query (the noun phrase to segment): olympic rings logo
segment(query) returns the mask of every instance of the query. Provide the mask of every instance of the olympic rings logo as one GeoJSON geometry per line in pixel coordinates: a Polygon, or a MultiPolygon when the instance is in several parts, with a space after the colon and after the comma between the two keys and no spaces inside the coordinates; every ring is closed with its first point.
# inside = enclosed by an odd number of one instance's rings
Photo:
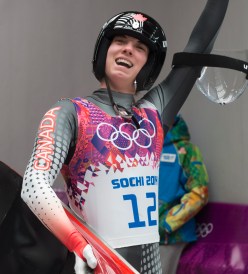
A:
{"type": "Polygon", "coordinates": [[[197,223],[197,226],[196,231],[197,237],[201,237],[204,238],[212,232],[214,227],[212,223],[200,223],[202,224],[197,223]]]}
{"type": "Polygon", "coordinates": [[[117,128],[113,125],[105,122],[100,123],[97,127],[96,131],[97,135],[101,140],[105,141],[109,141],[117,148],[121,150],[127,150],[131,148],[134,143],[142,148],[149,148],[156,133],[154,124],[149,120],[145,118],[139,121],[140,127],[138,130],[133,124],[129,123],[123,123],[119,125],[119,128],[117,128]],[[152,132],[150,133],[147,129],[147,123],[149,124],[152,132]],[[144,123],[143,128],[141,127],[144,123]]]}

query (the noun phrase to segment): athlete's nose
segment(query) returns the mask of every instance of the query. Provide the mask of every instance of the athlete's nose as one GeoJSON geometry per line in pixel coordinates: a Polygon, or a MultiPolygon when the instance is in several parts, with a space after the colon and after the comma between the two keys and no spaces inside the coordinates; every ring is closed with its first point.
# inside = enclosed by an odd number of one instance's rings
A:
{"type": "Polygon", "coordinates": [[[123,53],[124,52],[129,55],[132,55],[133,53],[133,47],[132,43],[126,43],[123,49],[123,53]]]}

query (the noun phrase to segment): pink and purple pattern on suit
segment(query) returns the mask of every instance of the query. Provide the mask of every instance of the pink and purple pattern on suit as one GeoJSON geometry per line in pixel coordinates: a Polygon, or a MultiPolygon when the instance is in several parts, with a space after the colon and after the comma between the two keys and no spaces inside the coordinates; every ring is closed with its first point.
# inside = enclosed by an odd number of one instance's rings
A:
{"type": "Polygon", "coordinates": [[[74,200],[75,205],[82,210],[88,192],[91,187],[95,187],[92,177],[96,177],[104,171],[107,175],[110,170],[122,172],[126,167],[145,166],[149,166],[155,169],[158,169],[163,138],[163,132],[159,116],[156,110],[148,109],[143,109],[133,108],[133,112],[140,124],[139,130],[131,123],[120,117],[113,117],[107,114],[95,105],[84,99],[78,98],[73,100],[78,116],[78,129],[77,145],[72,159],[69,165],[62,168],[62,173],[66,180],[69,199],[74,200]]]}

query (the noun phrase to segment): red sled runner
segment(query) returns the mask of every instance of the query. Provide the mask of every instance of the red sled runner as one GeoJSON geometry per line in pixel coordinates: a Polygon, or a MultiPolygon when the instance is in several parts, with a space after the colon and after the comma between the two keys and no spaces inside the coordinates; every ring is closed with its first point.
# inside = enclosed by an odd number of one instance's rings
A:
{"type": "MultiPolygon", "coordinates": [[[[29,274],[33,273],[42,274],[69,273],[64,271],[57,265],[61,264],[67,253],[66,249],[41,223],[38,219],[25,204],[20,197],[22,178],[18,173],[4,163],[0,161],[0,239],[1,243],[0,252],[0,268],[2,274],[11,274],[22,273],[29,274]],[[54,258],[50,256],[54,253],[54,258]],[[16,232],[14,229],[21,230],[16,232]],[[39,252],[43,252],[44,256],[39,252]],[[49,247],[46,246],[48,243],[49,247]]],[[[95,270],[88,269],[88,273],[103,274],[139,274],[128,262],[113,249],[86,224],[76,217],[72,211],[62,202],[66,214],[77,229],[93,248],[96,258],[97,256],[98,264],[95,270]]]]}
{"type": "Polygon", "coordinates": [[[98,260],[98,264],[96,268],[92,273],[99,274],[132,274],[139,273],[131,265],[106,243],[98,236],[96,234],[92,229],[76,217],[73,213],[68,207],[63,204],[66,213],[70,220],[81,234],[91,245],[93,247],[94,253],[98,260]]]}

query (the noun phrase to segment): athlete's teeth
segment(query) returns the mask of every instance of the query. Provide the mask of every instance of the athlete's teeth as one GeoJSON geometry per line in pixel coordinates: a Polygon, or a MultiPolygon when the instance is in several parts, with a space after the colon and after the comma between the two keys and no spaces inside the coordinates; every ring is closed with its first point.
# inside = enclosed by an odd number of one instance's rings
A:
{"type": "Polygon", "coordinates": [[[116,60],[117,65],[118,64],[122,64],[126,65],[130,68],[133,66],[132,63],[124,59],[119,58],[119,59],[116,60]]]}

